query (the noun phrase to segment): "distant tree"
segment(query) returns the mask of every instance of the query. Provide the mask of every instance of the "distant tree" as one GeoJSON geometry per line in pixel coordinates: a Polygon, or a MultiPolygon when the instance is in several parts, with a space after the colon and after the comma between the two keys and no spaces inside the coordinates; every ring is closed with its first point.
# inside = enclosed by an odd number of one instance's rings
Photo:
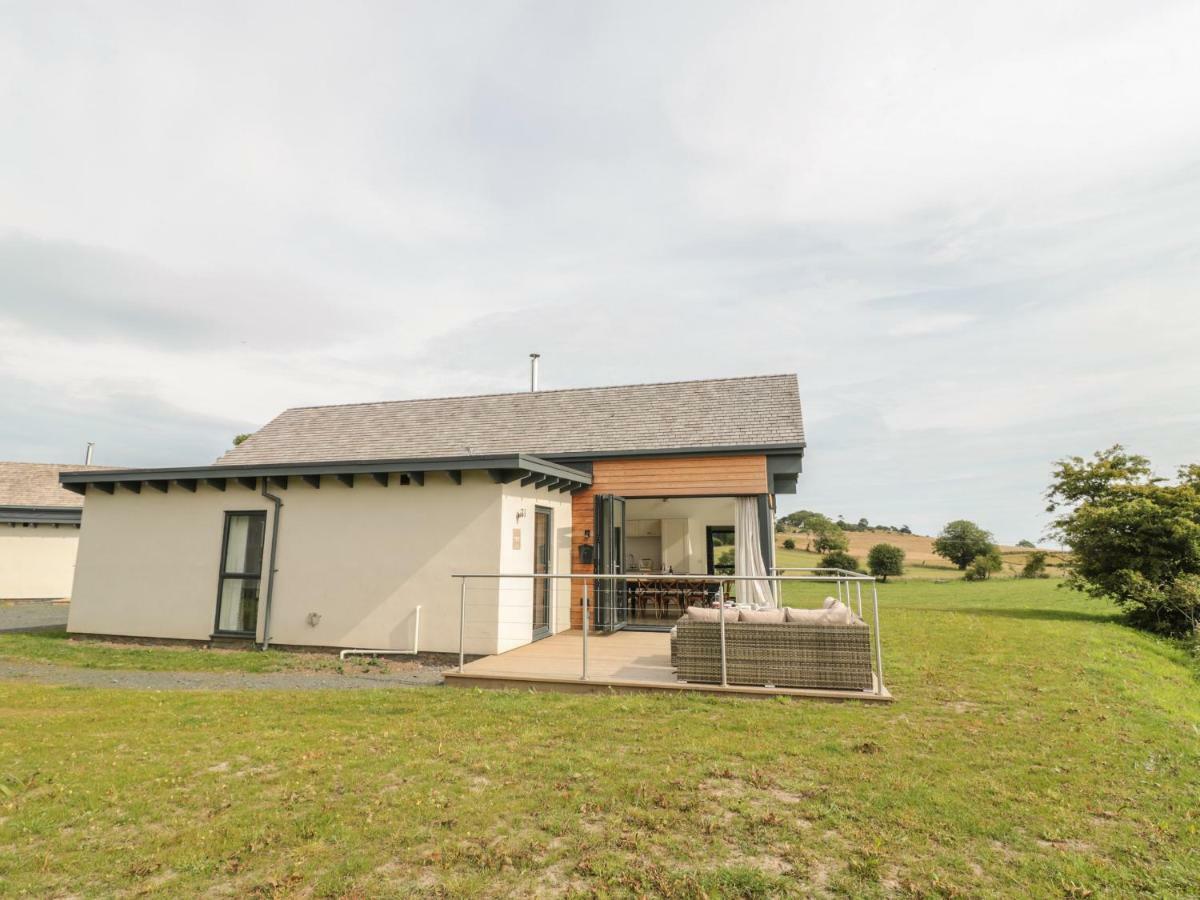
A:
{"type": "Polygon", "coordinates": [[[869,527],[869,523],[867,518],[863,517],[858,520],[857,525],[858,531],[866,531],[869,527]]]}
{"type": "Polygon", "coordinates": [[[841,569],[855,572],[859,571],[859,564],[857,558],[841,550],[837,550],[826,554],[822,557],[820,564],[822,568],[841,569]]]}
{"type": "Polygon", "coordinates": [[[251,437],[251,433],[244,433],[236,435],[233,439],[233,446],[238,446],[251,437]]]}
{"type": "Polygon", "coordinates": [[[967,520],[955,520],[946,525],[933,543],[934,553],[945,558],[955,564],[960,570],[964,570],[980,556],[985,556],[995,549],[992,535],[974,523],[967,520]]]}
{"type": "Polygon", "coordinates": [[[979,555],[966,568],[964,578],[969,581],[978,581],[988,579],[992,573],[1002,571],[1003,563],[998,551],[993,548],[987,552],[979,555]]]}
{"type": "Polygon", "coordinates": [[[788,538],[784,540],[782,545],[784,549],[789,550],[796,550],[796,545],[794,539],[788,538]]]}
{"type": "Polygon", "coordinates": [[[1119,444],[1087,458],[1071,457],[1058,461],[1047,496],[1049,512],[1059,514],[1052,524],[1054,535],[1072,549],[1066,560],[1068,586],[1098,598],[1111,599],[1126,610],[1131,621],[1141,627],[1168,634],[1200,634],[1200,464],[1181,466],[1174,483],[1154,475],[1148,458],[1126,452],[1119,444]]]}
{"type": "Polygon", "coordinates": [[[823,527],[820,531],[813,531],[812,546],[815,552],[822,553],[844,551],[848,549],[849,543],[842,530],[837,525],[827,528],[823,527]]]}
{"type": "Polygon", "coordinates": [[[787,526],[784,520],[780,519],[775,522],[775,533],[782,533],[787,530],[787,526]]]}
{"type": "Polygon", "coordinates": [[[886,543],[881,543],[873,546],[869,551],[867,563],[869,573],[886,582],[888,576],[901,576],[903,572],[903,564],[905,557],[905,552],[902,548],[886,543]]]}
{"type": "Polygon", "coordinates": [[[1035,548],[1036,545],[1032,542],[1026,539],[1022,539],[1015,545],[1018,547],[1031,549],[1035,548]]]}
{"type": "Polygon", "coordinates": [[[1037,550],[1029,554],[1021,573],[1021,578],[1043,578],[1048,577],[1047,568],[1047,561],[1048,555],[1046,551],[1037,550]]]}
{"type": "Polygon", "coordinates": [[[900,526],[899,532],[903,534],[912,534],[911,528],[907,524],[900,526]]]}

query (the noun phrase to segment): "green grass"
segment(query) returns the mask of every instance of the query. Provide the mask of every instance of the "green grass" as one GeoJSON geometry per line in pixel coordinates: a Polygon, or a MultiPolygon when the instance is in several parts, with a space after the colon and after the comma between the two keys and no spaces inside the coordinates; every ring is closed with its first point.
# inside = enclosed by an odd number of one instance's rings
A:
{"type": "Polygon", "coordinates": [[[888,681],[898,700],[889,706],[695,697],[583,696],[441,689],[278,693],[140,692],[0,684],[0,893],[21,895],[201,894],[350,896],[580,894],[619,896],[980,896],[1193,895],[1200,880],[1200,690],[1194,665],[1180,648],[1125,628],[1107,608],[1038,580],[973,584],[902,583],[881,588],[888,681]]]}
{"type": "Polygon", "coordinates": [[[260,673],[267,672],[334,669],[338,661],[330,655],[286,652],[270,650],[264,652],[236,649],[226,650],[187,646],[147,646],[135,644],[122,645],[69,638],[64,629],[37,632],[0,634],[0,658],[99,669],[260,673]]]}

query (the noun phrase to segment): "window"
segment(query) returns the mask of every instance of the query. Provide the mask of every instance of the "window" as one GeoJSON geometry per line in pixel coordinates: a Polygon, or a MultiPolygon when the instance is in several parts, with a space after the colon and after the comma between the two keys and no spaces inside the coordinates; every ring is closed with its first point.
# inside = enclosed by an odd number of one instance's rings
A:
{"type": "Polygon", "coordinates": [[[707,561],[709,574],[734,574],[735,568],[735,529],[731,526],[708,526],[706,530],[707,534],[707,561]]]}
{"type": "Polygon", "coordinates": [[[256,631],[266,516],[265,512],[226,512],[221,559],[216,632],[224,634],[254,635],[256,631]]]}

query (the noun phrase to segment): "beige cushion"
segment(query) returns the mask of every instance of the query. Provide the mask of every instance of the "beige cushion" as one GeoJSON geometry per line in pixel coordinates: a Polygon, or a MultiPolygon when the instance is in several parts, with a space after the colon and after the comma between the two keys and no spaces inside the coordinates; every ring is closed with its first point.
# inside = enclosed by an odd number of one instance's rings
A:
{"type": "Polygon", "coordinates": [[[833,597],[827,596],[823,602],[823,609],[828,609],[840,602],[833,597]]]}
{"type": "Polygon", "coordinates": [[[785,609],[785,620],[789,623],[798,623],[815,625],[822,624],[826,614],[825,610],[809,609],[798,609],[789,607],[785,609]]]}
{"type": "MultiPolygon", "coordinates": [[[[721,611],[717,609],[690,606],[687,610],[688,618],[693,621],[718,623],[720,620],[719,614],[721,611]]],[[[724,618],[727,623],[738,621],[740,611],[736,609],[724,608],[724,618]]]]}
{"type": "Polygon", "coordinates": [[[786,621],[792,623],[801,623],[817,625],[844,625],[851,624],[850,610],[845,604],[835,601],[833,605],[822,609],[802,609],[786,608],[786,621]]]}
{"type": "Polygon", "coordinates": [[[757,611],[753,610],[742,610],[740,616],[740,621],[748,623],[763,624],[777,624],[785,622],[785,611],[781,608],[775,608],[757,611]]]}

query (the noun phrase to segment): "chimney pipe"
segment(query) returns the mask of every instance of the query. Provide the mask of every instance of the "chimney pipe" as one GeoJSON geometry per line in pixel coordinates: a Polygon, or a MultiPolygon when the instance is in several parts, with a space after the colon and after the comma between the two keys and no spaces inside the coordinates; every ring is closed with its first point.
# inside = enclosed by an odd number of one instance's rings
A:
{"type": "Polygon", "coordinates": [[[538,381],[539,363],[540,353],[530,353],[530,391],[535,393],[538,389],[538,381]]]}
{"type": "Polygon", "coordinates": [[[95,442],[88,441],[86,447],[84,465],[92,465],[95,442]]]}

